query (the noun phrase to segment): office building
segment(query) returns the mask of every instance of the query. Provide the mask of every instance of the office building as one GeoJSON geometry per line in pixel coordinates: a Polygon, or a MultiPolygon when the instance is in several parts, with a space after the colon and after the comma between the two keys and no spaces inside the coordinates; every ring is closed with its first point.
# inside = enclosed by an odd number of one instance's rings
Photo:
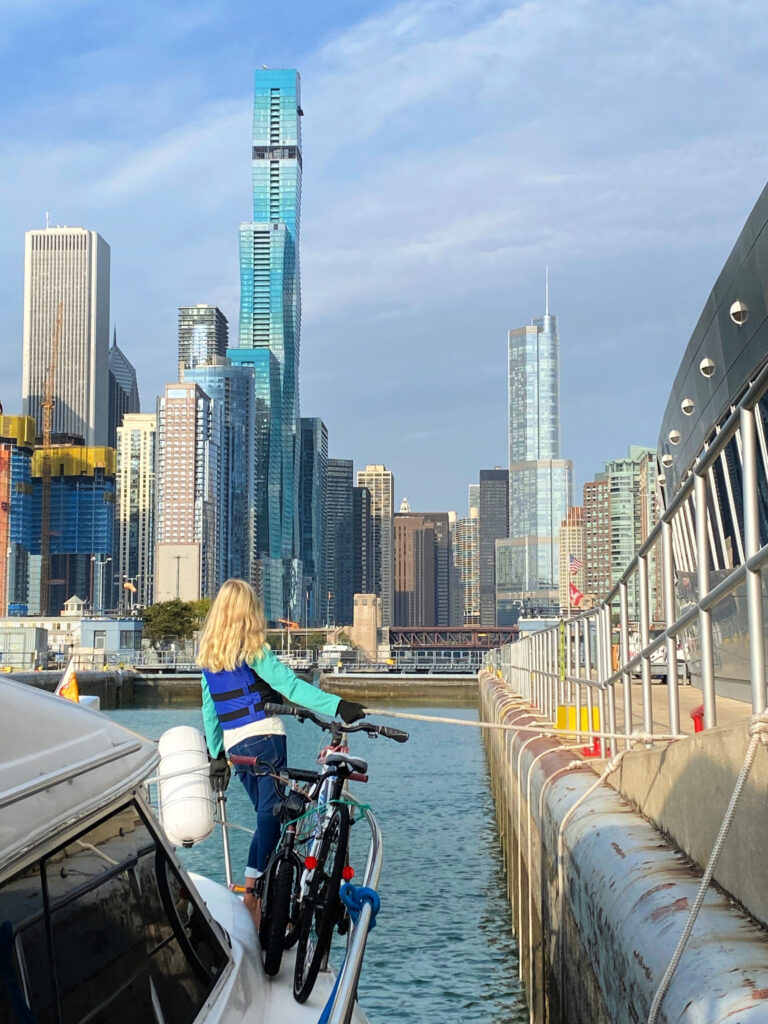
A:
{"type": "Polygon", "coordinates": [[[580,506],[573,506],[568,509],[566,517],[561,524],[559,532],[559,594],[560,614],[569,617],[576,611],[583,611],[588,603],[583,596],[575,604],[570,585],[574,586],[580,595],[585,595],[585,568],[586,552],[584,522],[584,509],[580,506]]]}
{"type": "Polygon", "coordinates": [[[507,470],[497,467],[491,470],[480,470],[477,495],[478,505],[478,542],[480,621],[481,625],[496,625],[496,540],[508,538],[509,532],[509,474],[507,470]]]}
{"type": "Polygon", "coordinates": [[[233,577],[256,582],[254,575],[254,521],[255,499],[254,473],[255,407],[254,376],[251,368],[243,365],[232,365],[228,359],[216,355],[210,364],[201,364],[183,371],[183,381],[197,384],[218,409],[220,474],[218,483],[217,530],[217,562],[216,575],[219,583],[233,577]]]}
{"type": "Polygon", "coordinates": [[[394,626],[446,626],[460,624],[452,621],[453,600],[458,588],[454,569],[449,513],[416,513],[409,511],[394,515],[395,566],[394,626]]]}
{"type": "Polygon", "coordinates": [[[220,407],[192,380],[167,385],[158,401],[157,422],[155,602],[173,599],[196,600],[202,597],[214,597],[221,582],[218,537],[218,511],[220,503],[220,450],[221,436],[220,407]]]}
{"type": "MultiPolygon", "coordinates": [[[[51,464],[49,537],[50,564],[48,606],[40,609],[39,557],[36,573],[30,564],[29,614],[59,615],[68,599],[75,596],[88,601],[96,615],[115,607],[113,551],[114,543],[116,454],[114,449],[104,446],[54,445],[50,454],[51,464]]],[[[30,555],[41,556],[43,451],[39,448],[34,451],[32,462],[33,505],[30,555]]]]}
{"type": "Polygon", "coordinates": [[[180,379],[183,379],[183,370],[211,363],[226,356],[229,343],[229,329],[227,319],[218,307],[206,304],[199,304],[192,306],[183,306],[178,308],[178,355],[180,379]]]}
{"type": "Polygon", "coordinates": [[[122,424],[117,430],[117,475],[116,486],[117,520],[116,578],[118,582],[118,605],[122,610],[151,605],[153,600],[155,529],[155,472],[157,423],[155,414],[128,413],[123,419],[122,424]]]}
{"type": "Polygon", "coordinates": [[[572,503],[573,487],[573,463],[560,456],[559,361],[559,340],[556,316],[549,314],[548,286],[545,313],[529,325],[509,332],[509,498],[510,578],[511,589],[519,592],[524,607],[537,606],[545,614],[558,614],[559,558],[558,535],[560,525],[572,503]]]}
{"type": "Polygon", "coordinates": [[[383,465],[366,465],[366,469],[357,472],[357,487],[367,487],[371,497],[371,515],[373,526],[373,551],[372,555],[373,585],[367,589],[381,596],[382,608],[382,626],[386,628],[393,624],[394,604],[394,530],[393,517],[394,495],[394,475],[383,465]]]}
{"type": "Polygon", "coordinates": [[[109,332],[110,306],[110,248],[96,232],[77,227],[56,227],[26,232],[25,238],[25,265],[23,334],[22,413],[34,417],[38,436],[43,432],[42,406],[60,302],[62,310],[62,323],[53,391],[55,402],[51,429],[57,433],[80,436],[88,446],[104,446],[108,442],[109,332]]]}
{"type": "Polygon", "coordinates": [[[259,511],[257,533],[260,576],[267,620],[297,619],[303,598],[298,515],[299,463],[299,368],[301,309],[299,251],[302,159],[300,78],[295,70],[259,70],[255,74],[252,152],[253,221],[240,225],[239,242],[241,289],[239,328],[239,349],[263,352],[262,359],[254,361],[257,401],[263,402],[269,425],[257,445],[257,494],[260,481],[266,480],[268,496],[259,511]]]}
{"type": "Polygon", "coordinates": [[[0,415],[0,549],[7,557],[0,557],[0,616],[21,616],[27,614],[29,605],[28,592],[29,558],[32,545],[33,492],[32,475],[32,461],[35,443],[35,421],[30,417],[0,415]]]}
{"type": "MultiPolygon", "coordinates": [[[[610,510],[611,586],[616,583],[652,528],[652,517],[655,513],[655,502],[647,490],[648,485],[655,493],[655,468],[649,471],[648,463],[655,460],[655,452],[651,449],[634,445],[629,447],[627,457],[606,462],[605,467],[608,483],[610,510]],[[644,488],[645,493],[641,494],[640,483],[641,473],[645,481],[644,488]]],[[[639,616],[639,585],[636,574],[627,589],[630,620],[637,620],[639,616]]],[[[657,566],[655,556],[649,564],[649,594],[652,616],[657,617],[654,611],[659,596],[655,582],[657,566]]]]}
{"type": "Polygon", "coordinates": [[[117,447],[117,429],[122,425],[124,415],[140,413],[140,402],[135,368],[116,344],[116,328],[113,334],[113,343],[109,350],[109,399],[108,422],[108,442],[111,447],[117,447]]]}
{"type": "Polygon", "coordinates": [[[584,573],[584,592],[591,597],[593,603],[598,603],[604,599],[611,589],[611,539],[610,492],[607,472],[597,473],[593,481],[587,481],[583,487],[583,517],[585,562],[584,573]]]}
{"type": "Polygon", "coordinates": [[[302,619],[306,626],[330,622],[332,592],[326,581],[325,564],[325,528],[327,493],[328,437],[326,425],[318,418],[301,417],[300,422],[301,450],[299,499],[300,555],[304,573],[302,619]]]}
{"type": "Polygon", "coordinates": [[[367,487],[354,486],[353,491],[353,595],[373,593],[374,569],[374,541],[371,493],[367,487]]]}
{"type": "Polygon", "coordinates": [[[476,505],[470,507],[468,516],[457,519],[454,534],[454,558],[459,574],[461,584],[463,620],[464,625],[480,625],[480,584],[479,561],[479,510],[476,505]]]}
{"type": "Polygon", "coordinates": [[[352,625],[354,610],[353,602],[355,590],[354,543],[353,461],[343,459],[328,459],[327,470],[325,534],[326,585],[330,594],[330,621],[340,625],[352,625]]]}

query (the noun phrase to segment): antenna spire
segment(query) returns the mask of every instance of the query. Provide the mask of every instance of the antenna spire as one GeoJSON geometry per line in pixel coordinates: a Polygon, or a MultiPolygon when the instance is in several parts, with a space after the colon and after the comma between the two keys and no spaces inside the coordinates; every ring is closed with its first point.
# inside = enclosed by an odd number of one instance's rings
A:
{"type": "Polygon", "coordinates": [[[548,268],[548,264],[545,267],[545,315],[548,316],[549,314],[549,291],[548,268]]]}
{"type": "Polygon", "coordinates": [[[46,211],[46,216],[45,214],[46,222],[46,229],[50,229],[50,215],[48,211],[46,211]]]}

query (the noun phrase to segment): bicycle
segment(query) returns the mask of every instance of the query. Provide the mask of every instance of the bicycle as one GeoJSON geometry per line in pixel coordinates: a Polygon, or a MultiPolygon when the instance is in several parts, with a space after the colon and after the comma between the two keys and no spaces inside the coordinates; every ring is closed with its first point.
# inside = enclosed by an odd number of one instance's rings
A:
{"type": "MultiPolygon", "coordinates": [[[[350,732],[364,732],[373,738],[382,736],[404,743],[409,733],[367,722],[350,725],[320,718],[306,709],[267,704],[264,709],[275,714],[291,715],[301,722],[308,720],[331,734],[331,741],[317,757],[323,771],[313,772],[289,768],[283,773],[287,778],[309,783],[308,791],[291,790],[281,805],[281,815],[285,815],[281,837],[264,873],[262,907],[265,953],[276,974],[283,950],[298,941],[293,987],[296,1000],[302,1004],[309,997],[321,966],[327,958],[335,925],[345,930],[347,918],[339,893],[342,881],[349,881],[354,873],[347,862],[350,822],[349,805],[341,799],[347,781],[367,782],[367,762],[349,753],[344,737],[350,732]],[[303,863],[296,852],[298,823],[314,817],[314,828],[304,841],[310,844],[303,863]]],[[[232,764],[253,763],[258,759],[235,757],[232,764]]]]}

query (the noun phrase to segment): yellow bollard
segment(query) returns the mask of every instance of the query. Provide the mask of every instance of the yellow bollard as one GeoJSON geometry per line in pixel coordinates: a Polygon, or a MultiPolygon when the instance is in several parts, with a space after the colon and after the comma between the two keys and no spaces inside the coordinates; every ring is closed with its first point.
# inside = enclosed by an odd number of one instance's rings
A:
{"type": "MultiPolygon", "coordinates": [[[[576,705],[558,705],[555,726],[555,730],[566,730],[570,732],[576,732],[576,705]]],[[[580,731],[585,733],[592,732],[600,732],[599,709],[596,705],[592,707],[592,725],[591,730],[589,725],[588,708],[583,705],[580,709],[580,731]]]]}

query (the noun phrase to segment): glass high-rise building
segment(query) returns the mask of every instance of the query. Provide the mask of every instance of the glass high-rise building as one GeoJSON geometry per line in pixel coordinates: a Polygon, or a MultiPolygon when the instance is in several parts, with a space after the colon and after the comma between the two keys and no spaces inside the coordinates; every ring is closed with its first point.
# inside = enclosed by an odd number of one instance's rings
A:
{"type": "Polygon", "coordinates": [[[319,417],[301,417],[300,422],[301,446],[301,464],[299,497],[300,551],[304,574],[303,591],[303,604],[300,621],[306,626],[331,622],[331,591],[326,582],[325,561],[325,536],[324,531],[326,514],[328,448],[328,436],[327,427],[319,417]]]}
{"type": "Polygon", "coordinates": [[[550,314],[547,294],[546,313],[527,326],[509,331],[509,539],[507,588],[520,594],[521,609],[531,608],[543,614],[556,614],[559,609],[559,527],[572,503],[573,487],[573,463],[560,457],[559,340],[556,317],[550,314]]]}
{"type": "Polygon", "coordinates": [[[109,397],[108,420],[108,442],[111,447],[117,447],[117,430],[122,424],[124,415],[140,413],[140,401],[135,368],[117,345],[115,328],[113,335],[113,343],[109,351],[109,397]]]}
{"type": "MultiPolygon", "coordinates": [[[[264,412],[267,422],[257,420],[256,469],[257,495],[257,552],[266,619],[298,618],[303,597],[298,514],[300,445],[298,386],[301,312],[299,250],[302,164],[300,78],[296,70],[264,69],[255,72],[252,154],[253,221],[239,225],[241,295],[238,350],[264,353],[254,360],[257,402],[264,412]]],[[[235,361],[235,349],[227,353],[235,361]]]]}
{"type": "Polygon", "coordinates": [[[225,357],[229,340],[228,321],[219,308],[208,304],[197,304],[193,306],[183,306],[178,308],[178,354],[180,375],[184,369],[210,363],[217,357],[225,357]]]}
{"type": "Polygon", "coordinates": [[[479,620],[482,625],[496,625],[496,540],[508,538],[509,522],[509,471],[498,467],[490,470],[480,470],[477,496],[478,506],[478,555],[479,577],[479,620]]]}
{"type": "Polygon", "coordinates": [[[351,625],[353,621],[354,569],[354,542],[353,461],[344,459],[329,459],[327,466],[327,484],[325,534],[326,583],[331,595],[330,621],[339,625],[351,625]]]}

